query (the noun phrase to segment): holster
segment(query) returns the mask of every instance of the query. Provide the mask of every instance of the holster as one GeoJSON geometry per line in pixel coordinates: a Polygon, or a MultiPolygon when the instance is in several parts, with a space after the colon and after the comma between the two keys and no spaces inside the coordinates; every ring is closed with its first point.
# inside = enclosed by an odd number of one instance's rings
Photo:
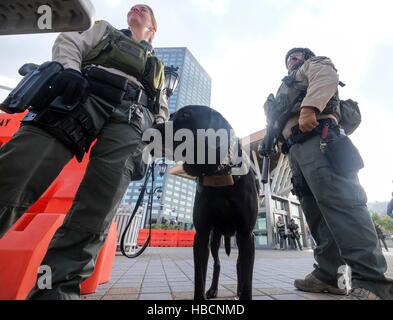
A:
{"type": "Polygon", "coordinates": [[[364,163],[362,158],[358,150],[347,136],[340,135],[336,140],[332,141],[327,144],[326,156],[330,164],[336,173],[344,176],[348,176],[359,172],[364,167],[364,163]]]}
{"type": "Polygon", "coordinates": [[[99,108],[95,105],[89,106],[93,102],[80,103],[69,107],[62,104],[59,97],[48,107],[42,110],[37,111],[33,110],[28,113],[22,121],[22,125],[33,125],[39,127],[54,136],[68,148],[76,157],[79,162],[83,161],[84,154],[88,152],[92,143],[97,137],[99,133],[111,115],[111,111],[104,108],[99,108]]]}
{"type": "Polygon", "coordinates": [[[296,175],[291,178],[292,186],[293,184],[292,194],[296,196],[300,199],[304,197],[305,196],[311,196],[313,195],[306,181],[302,175],[296,175]]]}

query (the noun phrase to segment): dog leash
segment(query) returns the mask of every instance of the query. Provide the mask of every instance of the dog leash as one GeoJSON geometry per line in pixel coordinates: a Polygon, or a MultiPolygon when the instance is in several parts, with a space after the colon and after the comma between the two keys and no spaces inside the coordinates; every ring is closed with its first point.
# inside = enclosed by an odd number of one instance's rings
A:
{"type": "Polygon", "coordinates": [[[121,237],[120,248],[122,255],[130,259],[138,258],[146,250],[150,243],[151,238],[152,226],[152,216],[153,196],[153,192],[155,184],[155,177],[154,172],[155,166],[154,161],[149,167],[148,171],[147,171],[144,183],[138,199],[135,206],[134,210],[126,226],[121,237]],[[151,191],[149,195],[147,203],[148,203],[149,225],[149,232],[148,237],[145,243],[140,250],[133,254],[127,254],[126,252],[125,243],[126,235],[131,226],[132,222],[136,215],[142,203],[147,190],[147,186],[150,176],[152,177],[151,191]]]}

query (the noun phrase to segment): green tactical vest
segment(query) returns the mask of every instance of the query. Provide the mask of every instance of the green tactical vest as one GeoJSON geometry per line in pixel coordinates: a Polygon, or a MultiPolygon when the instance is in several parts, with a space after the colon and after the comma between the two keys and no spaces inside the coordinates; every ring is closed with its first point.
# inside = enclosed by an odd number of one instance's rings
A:
{"type": "MultiPolygon", "coordinates": [[[[276,105],[279,110],[275,110],[275,113],[282,113],[288,110],[291,110],[292,115],[296,115],[300,114],[301,105],[306,95],[308,86],[308,81],[301,76],[297,69],[291,72],[288,76],[283,79],[283,82],[278,91],[276,97],[276,105]]],[[[340,110],[340,102],[338,89],[335,94],[328,103],[322,114],[333,114],[339,121],[341,117],[340,110]]]]}
{"type": "Polygon", "coordinates": [[[149,95],[155,97],[158,91],[162,89],[165,83],[164,64],[155,56],[151,52],[148,47],[131,39],[118,30],[112,27],[107,27],[110,29],[109,34],[87,55],[82,64],[82,68],[91,65],[99,65],[104,67],[117,69],[135,78],[142,83],[145,89],[149,95]]]}

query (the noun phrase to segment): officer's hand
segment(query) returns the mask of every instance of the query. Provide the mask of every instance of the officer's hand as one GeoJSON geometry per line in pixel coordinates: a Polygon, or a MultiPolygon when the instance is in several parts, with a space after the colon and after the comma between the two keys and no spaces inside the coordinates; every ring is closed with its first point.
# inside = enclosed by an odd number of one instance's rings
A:
{"type": "Polygon", "coordinates": [[[62,100],[64,104],[68,105],[72,105],[82,100],[86,97],[88,90],[89,85],[87,80],[84,78],[80,72],[72,69],[66,69],[57,75],[56,75],[52,83],[52,87],[53,91],[56,96],[62,96],[62,100]]]}
{"type": "Polygon", "coordinates": [[[310,132],[317,127],[319,123],[317,121],[316,113],[316,109],[313,107],[303,107],[301,110],[299,121],[299,127],[301,132],[305,133],[310,132]]]}

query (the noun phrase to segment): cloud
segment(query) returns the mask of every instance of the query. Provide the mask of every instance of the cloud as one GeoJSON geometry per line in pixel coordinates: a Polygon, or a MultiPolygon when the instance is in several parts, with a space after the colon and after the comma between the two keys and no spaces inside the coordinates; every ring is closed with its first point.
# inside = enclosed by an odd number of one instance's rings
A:
{"type": "Polygon", "coordinates": [[[19,82],[15,79],[9,78],[10,77],[0,76],[0,85],[5,86],[10,88],[14,88],[17,84],[19,82]]]}
{"type": "Polygon", "coordinates": [[[228,7],[230,3],[230,0],[191,0],[191,4],[196,7],[200,10],[210,12],[211,14],[218,15],[223,15],[227,13],[228,11],[228,7]]]}
{"type": "MultiPolygon", "coordinates": [[[[393,104],[391,98],[393,69],[390,62],[393,52],[393,37],[391,31],[391,0],[358,1],[350,0],[247,0],[242,3],[231,0],[145,0],[154,9],[160,26],[154,46],[187,46],[212,78],[213,86],[211,106],[223,114],[235,129],[238,136],[244,136],[262,129],[266,123],[262,106],[268,94],[276,91],[285,73],[284,56],[288,49],[295,46],[308,46],[318,54],[331,57],[339,71],[341,80],[347,84],[346,88],[340,89],[341,98],[352,98],[359,101],[364,121],[352,138],[360,150],[367,165],[360,175],[363,184],[371,200],[384,200],[392,192],[393,168],[391,162],[393,151],[390,147],[392,138],[391,127],[393,104]]],[[[0,56],[3,62],[0,75],[17,80],[17,70],[23,63],[32,62],[41,63],[49,59],[55,35],[1,37],[2,50],[0,56]]],[[[94,1],[98,19],[104,19],[121,29],[126,24],[126,14],[132,4],[136,1],[94,1]]]]}
{"type": "Polygon", "coordinates": [[[123,4],[123,0],[105,0],[105,4],[111,7],[119,7],[123,4]]]}

